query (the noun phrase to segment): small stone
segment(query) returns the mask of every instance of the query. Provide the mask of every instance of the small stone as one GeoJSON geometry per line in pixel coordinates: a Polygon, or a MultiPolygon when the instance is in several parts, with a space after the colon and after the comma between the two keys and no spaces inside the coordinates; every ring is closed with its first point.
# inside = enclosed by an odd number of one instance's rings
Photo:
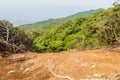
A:
{"type": "Polygon", "coordinates": [[[24,73],[29,72],[30,72],[30,68],[26,68],[24,71],[24,73]]]}
{"type": "Polygon", "coordinates": [[[13,70],[10,71],[6,74],[8,75],[16,72],[13,70]]]}
{"type": "Polygon", "coordinates": [[[99,73],[97,73],[92,76],[97,77],[101,77],[103,75],[99,73]]]}
{"type": "Polygon", "coordinates": [[[91,68],[95,68],[96,66],[94,63],[91,67],[91,68]]]}
{"type": "Polygon", "coordinates": [[[23,71],[25,69],[22,67],[19,69],[23,71]]]}
{"type": "Polygon", "coordinates": [[[2,56],[0,56],[0,59],[2,59],[2,56]]]}
{"type": "Polygon", "coordinates": [[[90,78],[92,79],[88,79],[91,80],[107,80],[103,78],[90,78]]]}
{"type": "Polygon", "coordinates": [[[81,63],[81,66],[87,66],[87,63],[81,63]]]}

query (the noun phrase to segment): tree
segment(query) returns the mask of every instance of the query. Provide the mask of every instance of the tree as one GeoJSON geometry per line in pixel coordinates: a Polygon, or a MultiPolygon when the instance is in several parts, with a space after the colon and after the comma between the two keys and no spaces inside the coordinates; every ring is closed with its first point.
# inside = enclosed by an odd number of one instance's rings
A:
{"type": "Polygon", "coordinates": [[[13,26],[9,21],[3,20],[1,21],[0,22],[0,34],[1,38],[5,40],[7,43],[9,41],[10,31],[10,30],[13,26]]]}
{"type": "Polygon", "coordinates": [[[10,24],[10,22],[5,20],[1,20],[0,23],[0,51],[3,52],[1,51],[5,52],[4,51],[16,53],[17,52],[25,52],[23,51],[30,49],[27,47],[31,47],[31,42],[33,42],[29,40],[31,39],[29,39],[27,33],[24,33],[26,32],[22,29],[17,27],[18,28],[14,27],[13,26],[11,22],[10,24]]]}

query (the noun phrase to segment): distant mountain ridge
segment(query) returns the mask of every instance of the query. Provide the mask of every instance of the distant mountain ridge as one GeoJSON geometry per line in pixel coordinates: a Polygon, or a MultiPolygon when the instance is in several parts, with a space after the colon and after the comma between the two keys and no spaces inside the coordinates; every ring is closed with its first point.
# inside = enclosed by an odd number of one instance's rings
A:
{"type": "Polygon", "coordinates": [[[100,11],[105,10],[101,8],[100,9],[92,10],[81,12],[76,13],[76,14],[61,18],[55,18],[57,19],[52,18],[47,20],[38,22],[31,24],[27,24],[18,26],[18,27],[22,27],[24,30],[28,32],[32,30],[33,31],[39,31],[44,29],[48,29],[48,28],[56,26],[61,24],[67,21],[77,19],[75,18],[83,17],[96,13],[100,11]]]}

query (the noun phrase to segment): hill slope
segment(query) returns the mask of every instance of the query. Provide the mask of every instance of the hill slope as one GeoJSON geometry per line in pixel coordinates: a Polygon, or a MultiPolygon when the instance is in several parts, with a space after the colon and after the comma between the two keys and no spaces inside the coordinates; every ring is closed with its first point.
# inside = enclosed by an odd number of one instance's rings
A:
{"type": "Polygon", "coordinates": [[[72,20],[76,18],[81,17],[87,16],[97,12],[100,11],[105,10],[103,9],[96,9],[98,10],[93,10],[81,12],[75,14],[67,17],[54,19],[51,19],[39,22],[31,24],[27,24],[19,26],[20,27],[21,27],[27,31],[33,30],[36,31],[40,31],[40,30],[48,28],[59,25],[60,24],[69,20],[72,20]]]}
{"type": "Polygon", "coordinates": [[[92,49],[101,48],[103,46],[109,46],[116,45],[120,44],[119,38],[120,36],[120,5],[115,6],[104,11],[101,11],[92,15],[86,17],[80,18],[74,19],[76,20],[69,21],[58,26],[47,30],[41,31],[38,36],[34,38],[33,47],[36,50],[34,51],[43,52],[53,52],[67,50],[75,48],[78,48],[79,50],[88,49],[92,49]]]}

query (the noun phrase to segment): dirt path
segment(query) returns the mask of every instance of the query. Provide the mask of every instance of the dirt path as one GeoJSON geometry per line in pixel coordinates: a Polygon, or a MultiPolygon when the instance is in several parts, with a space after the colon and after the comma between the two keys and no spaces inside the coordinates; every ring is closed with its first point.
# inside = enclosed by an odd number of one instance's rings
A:
{"type": "Polygon", "coordinates": [[[67,76],[74,79],[74,80],[87,79],[96,79],[94,78],[101,79],[109,79],[113,76],[119,71],[120,71],[120,53],[118,52],[111,52],[104,50],[90,50],[88,51],[74,52],[70,52],[52,53],[41,54],[31,53],[29,52],[25,54],[18,54],[10,56],[6,58],[1,58],[0,61],[0,80],[69,80],[67,79],[61,79],[54,76],[51,72],[51,71],[57,75],[63,76],[67,76]]]}

